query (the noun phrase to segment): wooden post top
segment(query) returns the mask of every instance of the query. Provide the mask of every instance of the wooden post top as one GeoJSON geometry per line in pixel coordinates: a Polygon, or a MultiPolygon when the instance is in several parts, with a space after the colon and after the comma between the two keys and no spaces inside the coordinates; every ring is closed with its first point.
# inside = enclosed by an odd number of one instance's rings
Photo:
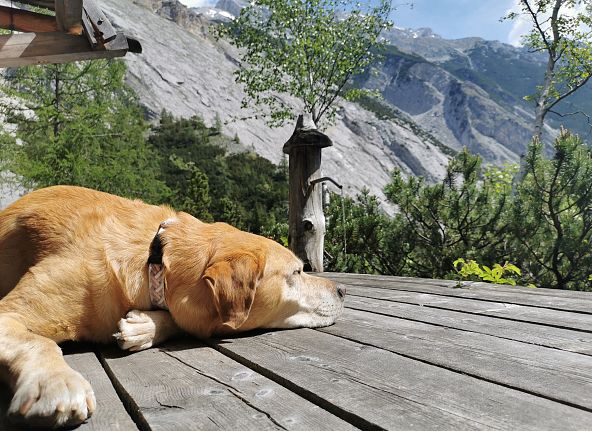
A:
{"type": "Polygon", "coordinates": [[[330,138],[326,135],[318,130],[309,115],[301,115],[298,117],[295,129],[292,135],[283,147],[283,153],[290,154],[293,149],[297,148],[306,147],[319,148],[319,150],[326,147],[332,146],[333,144],[330,138]]]}

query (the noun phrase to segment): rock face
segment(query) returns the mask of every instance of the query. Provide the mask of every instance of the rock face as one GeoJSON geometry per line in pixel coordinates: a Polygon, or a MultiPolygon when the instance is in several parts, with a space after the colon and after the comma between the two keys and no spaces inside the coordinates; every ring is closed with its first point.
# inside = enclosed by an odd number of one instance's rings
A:
{"type": "MultiPolygon", "coordinates": [[[[323,151],[323,168],[325,173],[346,186],[350,195],[366,186],[371,192],[380,196],[393,168],[399,168],[408,175],[423,175],[433,181],[442,178],[449,156],[464,147],[483,156],[486,161],[496,163],[518,160],[532,134],[532,115],[522,97],[532,91],[543,70],[543,58],[505,44],[474,38],[446,40],[426,29],[408,30],[395,28],[384,36],[392,43],[382,61],[370,72],[357,78],[356,85],[381,91],[385,100],[355,104],[342,102],[336,123],[325,131],[336,145],[323,151]]],[[[254,112],[241,109],[243,91],[234,81],[233,73],[239,65],[237,51],[223,40],[217,40],[211,35],[209,26],[212,21],[223,21],[237,15],[248,2],[244,0],[219,0],[215,8],[187,8],[175,0],[102,0],[101,5],[114,24],[141,41],[144,51],[141,55],[128,55],[125,59],[129,69],[128,81],[138,93],[150,116],[155,119],[163,108],[178,116],[199,115],[212,124],[218,114],[224,125],[224,132],[240,138],[242,144],[275,162],[283,157],[281,147],[292,133],[293,125],[271,130],[254,112]]],[[[592,110],[592,92],[585,89],[570,101],[579,108],[592,110]]],[[[566,125],[577,130],[584,122],[570,119],[566,125]]],[[[549,126],[545,133],[548,141],[557,131],[549,126]]]]}
{"type": "Polygon", "coordinates": [[[482,155],[487,161],[499,163],[506,161],[515,161],[532,134],[528,119],[495,102],[482,88],[468,81],[462,81],[442,68],[429,62],[412,60],[397,56],[389,56],[381,68],[381,73],[362,83],[364,86],[379,90],[387,102],[405,112],[417,123],[430,132],[442,142],[456,150],[466,147],[472,152],[482,155]]]}
{"type": "MultiPolygon", "coordinates": [[[[470,97],[473,101],[469,106],[474,118],[480,119],[471,123],[476,130],[476,141],[482,141],[481,135],[488,137],[514,153],[521,153],[523,149],[523,137],[529,138],[533,119],[532,103],[524,101],[525,96],[533,93],[545,74],[546,58],[543,53],[533,53],[525,48],[518,48],[496,41],[487,41],[480,38],[468,38],[453,40],[446,40],[434,34],[428,29],[411,30],[395,28],[384,35],[397,49],[398,53],[387,55],[387,60],[393,61],[405,59],[407,63],[425,61],[434,68],[444,71],[461,84],[461,89],[472,87],[481,91],[479,97],[470,97]],[[510,117],[509,123],[499,123],[504,117],[503,112],[510,117]],[[483,99],[490,99],[487,104],[483,99]],[[491,130],[499,132],[491,134],[491,130]]],[[[554,137],[558,128],[563,125],[585,137],[590,135],[590,126],[585,116],[581,115],[559,116],[549,113],[547,120],[549,126],[546,131],[546,137],[548,141],[554,137]]],[[[557,111],[564,114],[570,112],[592,112],[592,85],[589,84],[557,106],[557,111]]],[[[416,75],[412,69],[410,80],[428,81],[425,75],[416,75]]],[[[483,143],[487,146],[491,141],[486,139],[483,143]]]]}
{"type": "MultiPolygon", "coordinates": [[[[224,124],[224,132],[231,136],[238,135],[242,144],[274,162],[280,161],[283,156],[282,147],[292,134],[294,124],[272,130],[252,112],[242,110],[240,106],[244,91],[234,82],[233,72],[238,66],[237,53],[227,42],[215,40],[207,31],[207,26],[190,32],[171,20],[172,16],[183,17],[183,13],[168,13],[169,19],[162,16],[164,2],[150,2],[151,9],[128,0],[102,0],[101,6],[112,22],[142,43],[143,53],[139,55],[128,54],[125,58],[129,71],[128,80],[153,119],[164,109],[178,116],[201,115],[207,123],[213,124],[217,114],[224,124]]],[[[410,175],[425,175],[434,180],[442,177],[448,158],[436,144],[418,137],[411,124],[393,119],[379,119],[378,115],[352,103],[343,103],[336,123],[325,131],[334,142],[334,146],[323,150],[323,172],[345,186],[347,194],[354,194],[366,186],[372,193],[382,196],[382,189],[389,180],[391,171],[397,166],[410,175]]],[[[196,14],[191,20],[204,19],[196,14]]]]}
{"type": "Polygon", "coordinates": [[[239,15],[241,10],[249,4],[249,2],[245,0],[219,0],[216,4],[216,8],[222,10],[226,11],[235,17],[239,15]]]}
{"type": "Polygon", "coordinates": [[[175,22],[184,29],[195,34],[205,34],[208,23],[208,19],[177,1],[157,0],[133,0],[134,3],[152,11],[155,14],[167,20],[175,22]]]}

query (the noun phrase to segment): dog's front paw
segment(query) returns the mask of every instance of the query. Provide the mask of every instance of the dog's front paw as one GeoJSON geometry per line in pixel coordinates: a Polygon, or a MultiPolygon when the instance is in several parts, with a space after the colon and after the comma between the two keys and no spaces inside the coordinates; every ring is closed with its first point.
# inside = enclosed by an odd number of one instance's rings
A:
{"type": "Polygon", "coordinates": [[[17,384],[15,392],[8,411],[8,416],[11,421],[37,427],[57,427],[79,425],[93,414],[96,404],[95,397],[91,386],[79,373],[68,367],[64,367],[58,370],[41,369],[23,374],[17,384]]]}
{"type": "Polygon", "coordinates": [[[120,319],[118,324],[119,332],[114,335],[120,348],[124,350],[137,351],[148,349],[153,345],[156,333],[156,324],[149,314],[151,312],[143,312],[136,310],[129,311],[125,318],[120,319]]]}

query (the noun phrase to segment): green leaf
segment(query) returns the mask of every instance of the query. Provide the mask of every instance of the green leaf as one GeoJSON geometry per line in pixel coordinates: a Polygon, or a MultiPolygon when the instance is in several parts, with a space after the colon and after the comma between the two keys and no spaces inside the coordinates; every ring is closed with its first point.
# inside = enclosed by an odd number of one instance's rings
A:
{"type": "Polygon", "coordinates": [[[365,71],[379,56],[380,48],[386,45],[380,37],[381,32],[392,25],[388,19],[391,9],[390,2],[383,0],[375,2],[361,3],[348,0],[338,2],[331,0],[289,0],[285,1],[255,0],[242,10],[239,16],[218,33],[240,49],[241,65],[236,74],[237,82],[244,84],[246,96],[244,105],[258,109],[268,120],[269,124],[275,126],[283,124],[286,119],[295,117],[294,107],[287,104],[280,93],[286,93],[300,100],[306,113],[310,113],[317,125],[322,118],[332,119],[335,113],[335,102],[338,97],[360,97],[366,90],[351,89],[351,78],[365,71]]]}
{"type": "MultiPolygon", "coordinates": [[[[458,266],[462,264],[463,265],[465,264],[465,260],[462,258],[457,258],[453,263],[454,268],[458,270],[458,266]]],[[[592,280],[592,275],[590,275],[590,280],[592,280]]]]}

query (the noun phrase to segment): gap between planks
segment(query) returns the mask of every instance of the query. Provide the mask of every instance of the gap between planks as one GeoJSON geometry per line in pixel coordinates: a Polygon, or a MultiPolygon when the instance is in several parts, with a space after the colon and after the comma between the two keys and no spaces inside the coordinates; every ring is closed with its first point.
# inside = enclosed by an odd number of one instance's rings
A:
{"type": "Polygon", "coordinates": [[[103,356],[99,351],[95,351],[95,355],[103,368],[124,407],[129,416],[136,425],[139,431],[151,431],[152,429],[144,417],[139,407],[135,401],[120,383],[103,356]]]}
{"type": "MultiPolygon", "coordinates": [[[[471,300],[485,302],[502,302],[509,305],[516,305],[526,307],[556,311],[568,312],[576,314],[591,315],[592,311],[575,310],[571,309],[543,305],[523,302],[514,302],[505,300],[481,298],[477,297],[456,295],[437,292],[426,290],[398,288],[382,286],[369,285],[357,282],[346,281],[342,284],[358,287],[362,287],[385,290],[386,291],[395,291],[411,293],[426,294],[450,298],[471,300]]],[[[445,289],[464,289],[445,286],[441,287],[445,289]]]]}
{"type": "MultiPolygon", "coordinates": [[[[240,419],[242,429],[355,429],[350,424],[270,379],[219,351],[204,344],[202,340],[190,337],[186,340],[167,343],[161,348],[150,349],[129,355],[119,351],[108,350],[101,353],[118,384],[124,387],[124,396],[132,398],[139,407],[149,429],[193,429],[194,424],[197,428],[210,429],[200,420],[211,420],[218,429],[236,429],[229,425],[234,419],[240,419]],[[205,401],[203,390],[212,384],[232,396],[230,401],[209,399],[205,405],[198,401],[205,401]],[[230,406],[238,399],[242,405],[256,413],[253,417],[230,406]],[[180,408],[179,413],[168,414],[154,409],[155,403],[165,408],[180,408]],[[154,366],[151,376],[146,379],[132,370],[142,370],[154,366]],[[209,417],[213,414],[232,417],[223,425],[213,420],[222,416],[209,417]],[[188,428],[187,418],[199,419],[188,428]],[[176,383],[169,385],[162,380],[172,378],[176,383]],[[262,417],[266,417],[271,427],[264,425],[262,417]],[[188,389],[187,397],[176,398],[188,389]],[[182,399],[188,400],[188,404],[176,403],[182,399]],[[163,404],[154,390],[162,395],[163,404]],[[210,383],[204,384],[205,379],[210,383]]],[[[217,390],[215,395],[223,393],[217,390]]]]}
{"type": "Polygon", "coordinates": [[[381,347],[373,344],[361,341],[355,338],[337,335],[332,333],[328,333],[335,337],[378,349],[412,360],[425,364],[433,366],[462,375],[464,375],[482,381],[500,386],[530,395],[546,399],[550,401],[588,412],[592,413],[592,409],[576,404],[546,395],[539,392],[531,391],[518,386],[504,383],[472,373],[448,366],[442,364],[434,361],[427,360],[381,347]]]}
{"type": "Polygon", "coordinates": [[[247,358],[228,349],[219,344],[219,340],[211,339],[204,341],[208,346],[218,351],[229,358],[273,381],[279,385],[293,392],[297,395],[301,397],[350,424],[364,431],[385,431],[386,429],[377,425],[354,413],[345,410],[337,405],[307,389],[289,380],[282,377],[276,373],[252,361],[247,358]]]}
{"type": "MultiPolygon", "coordinates": [[[[498,426],[502,416],[517,425],[539,426],[549,420],[554,423],[573,427],[579,420],[589,424],[592,418],[589,412],[522,391],[510,388],[436,365],[421,362],[381,348],[372,347],[311,329],[254,334],[249,337],[236,337],[211,341],[213,347],[236,360],[250,367],[257,367],[257,371],[291,390],[301,392],[301,396],[323,397],[321,407],[328,409],[346,410],[347,415],[361,416],[374,427],[420,424],[426,425],[438,422],[459,426],[465,429],[475,429],[476,423],[485,428],[498,426]],[[312,362],[296,367],[290,365],[288,360],[299,360],[289,354],[313,355],[312,362]],[[387,413],[380,407],[388,397],[392,403],[396,399],[397,409],[410,415],[387,413]],[[424,406],[422,401],[419,410],[411,406],[428,393],[439,395],[424,406]],[[331,385],[318,390],[333,373],[339,373],[340,379],[331,379],[331,385]],[[371,399],[363,398],[365,393],[362,387],[370,388],[373,393],[371,399]],[[346,386],[339,386],[341,380],[348,383],[346,392],[340,392],[346,386]],[[335,368],[325,365],[334,360],[338,361],[335,368]],[[397,374],[399,379],[391,380],[390,372],[397,374]],[[438,386],[442,383],[448,383],[453,386],[438,386]],[[280,360],[276,357],[278,352],[282,353],[280,360]],[[501,410],[491,408],[498,405],[501,410]]],[[[343,413],[333,410],[334,415],[343,413]]]]}
{"type": "MultiPolygon", "coordinates": [[[[414,349],[405,348],[401,333],[395,333],[394,347],[389,344],[389,337],[374,342],[364,341],[371,338],[369,332],[380,324],[379,320],[373,312],[361,310],[342,317],[342,324],[316,329],[320,332],[385,351],[410,359],[532,395],[543,398],[592,413],[590,398],[575,389],[567,395],[562,392],[559,397],[551,394],[545,387],[558,387],[562,381],[571,382],[574,388],[584,387],[587,381],[592,381],[592,368],[588,367],[588,374],[575,375],[562,373],[548,373],[545,369],[553,369],[556,362],[566,361],[570,367],[578,368],[583,365],[588,365],[587,359],[582,359],[571,352],[548,348],[543,346],[534,346],[514,340],[505,340],[492,345],[492,356],[480,359],[480,367],[470,361],[466,362],[458,362],[445,354],[431,354],[429,350],[420,349],[414,353],[414,349]],[[524,376],[523,382],[515,375],[496,374],[497,367],[502,364],[515,359],[520,370],[519,374],[524,376]],[[537,367],[532,367],[527,363],[531,356],[546,359],[537,367]],[[491,362],[497,352],[499,364],[491,362]],[[569,396],[575,399],[583,399],[580,403],[570,401],[569,396]],[[513,344],[519,348],[515,351],[511,350],[513,344]],[[561,356],[553,359],[553,354],[561,356]],[[474,364],[476,371],[471,371],[474,364]]],[[[432,339],[438,338],[438,332],[432,335],[430,327],[438,326],[423,322],[412,322],[404,331],[412,337],[409,343],[423,346],[427,342],[443,349],[446,353],[451,352],[463,358],[466,350],[476,346],[474,353],[488,350],[479,340],[494,336],[466,331],[454,328],[445,328],[447,332],[442,334],[443,342],[439,344],[432,339]],[[475,345],[470,344],[475,341],[475,345]]],[[[400,326],[395,322],[406,320],[391,316],[387,316],[394,322],[388,325],[382,321],[384,329],[400,326]]]]}
{"type": "MultiPolygon", "coordinates": [[[[370,298],[394,303],[414,305],[420,307],[442,310],[455,311],[477,316],[483,316],[510,321],[518,322],[529,323],[546,327],[550,327],[574,331],[586,333],[592,333],[592,327],[585,329],[583,327],[563,325],[556,323],[552,323],[548,321],[535,321],[524,318],[513,317],[508,315],[493,314],[494,311],[504,311],[502,310],[491,310],[469,311],[465,309],[459,309],[459,307],[431,304],[412,299],[396,298],[380,297],[372,296],[367,293],[351,293],[351,291],[346,295],[361,298],[370,298]]],[[[453,300],[470,301],[475,301],[471,298],[447,297],[453,300]]],[[[372,290],[372,287],[358,286],[349,285],[353,288],[372,290]]],[[[418,292],[405,292],[408,293],[413,293],[417,294],[439,296],[430,293],[426,294],[418,292]]],[[[518,307],[530,308],[537,309],[534,307],[513,304],[518,307]]],[[[566,313],[572,313],[564,310],[548,310],[551,311],[566,313]]],[[[401,292],[389,289],[383,289],[389,292],[401,292]]],[[[573,313],[581,316],[582,314],[573,313]]],[[[493,301],[484,301],[488,303],[493,301]]]]}
{"type": "Polygon", "coordinates": [[[324,273],[323,277],[351,286],[380,289],[388,291],[398,291],[412,293],[423,293],[438,296],[488,302],[503,302],[511,305],[515,305],[581,314],[592,314],[592,292],[566,291],[547,289],[543,292],[521,286],[510,288],[505,288],[501,285],[474,282],[466,287],[455,287],[454,282],[450,280],[424,279],[416,279],[392,276],[382,276],[350,274],[324,273]],[[555,306],[539,303],[552,298],[568,303],[561,306],[555,306]],[[587,297],[591,304],[590,308],[581,307],[580,298],[576,298],[577,293],[587,297]],[[512,299],[508,300],[508,296],[518,297],[522,296],[520,300],[512,299]],[[484,297],[476,296],[483,293],[484,297]]]}
{"type": "MultiPolygon", "coordinates": [[[[345,308],[356,311],[367,312],[386,317],[400,319],[412,322],[423,323],[442,328],[456,330],[461,330],[465,332],[490,336],[504,340],[515,341],[530,345],[544,347],[560,351],[572,353],[587,356],[592,356],[592,352],[589,353],[575,350],[570,350],[566,347],[562,347],[549,343],[529,341],[517,337],[503,336],[489,332],[463,328],[442,323],[436,323],[432,321],[424,320],[417,318],[407,317],[394,314],[390,314],[376,310],[370,310],[366,308],[360,308],[346,304],[345,308]]],[[[498,319],[495,317],[476,314],[474,316],[485,318],[498,319]]],[[[456,313],[462,313],[454,310],[447,310],[438,309],[438,310],[456,313]]],[[[421,306],[415,304],[401,303],[399,304],[421,307],[421,306]]],[[[534,325],[533,323],[520,321],[521,324],[534,325]]],[[[568,331],[568,329],[558,328],[552,328],[568,331]]]]}
{"type": "MultiPolygon", "coordinates": [[[[422,291],[413,289],[395,288],[376,286],[368,286],[360,283],[354,285],[360,287],[367,287],[391,291],[398,291],[410,293],[422,293],[451,298],[462,299],[466,299],[484,302],[502,302],[509,305],[516,305],[526,307],[566,312],[577,314],[591,315],[592,311],[575,310],[571,309],[543,305],[523,302],[516,302],[504,300],[503,301],[499,300],[467,296],[463,296],[429,291],[422,291]]],[[[452,287],[443,287],[448,289],[452,289],[452,287]]],[[[348,284],[348,282],[343,284],[348,284]]]]}

